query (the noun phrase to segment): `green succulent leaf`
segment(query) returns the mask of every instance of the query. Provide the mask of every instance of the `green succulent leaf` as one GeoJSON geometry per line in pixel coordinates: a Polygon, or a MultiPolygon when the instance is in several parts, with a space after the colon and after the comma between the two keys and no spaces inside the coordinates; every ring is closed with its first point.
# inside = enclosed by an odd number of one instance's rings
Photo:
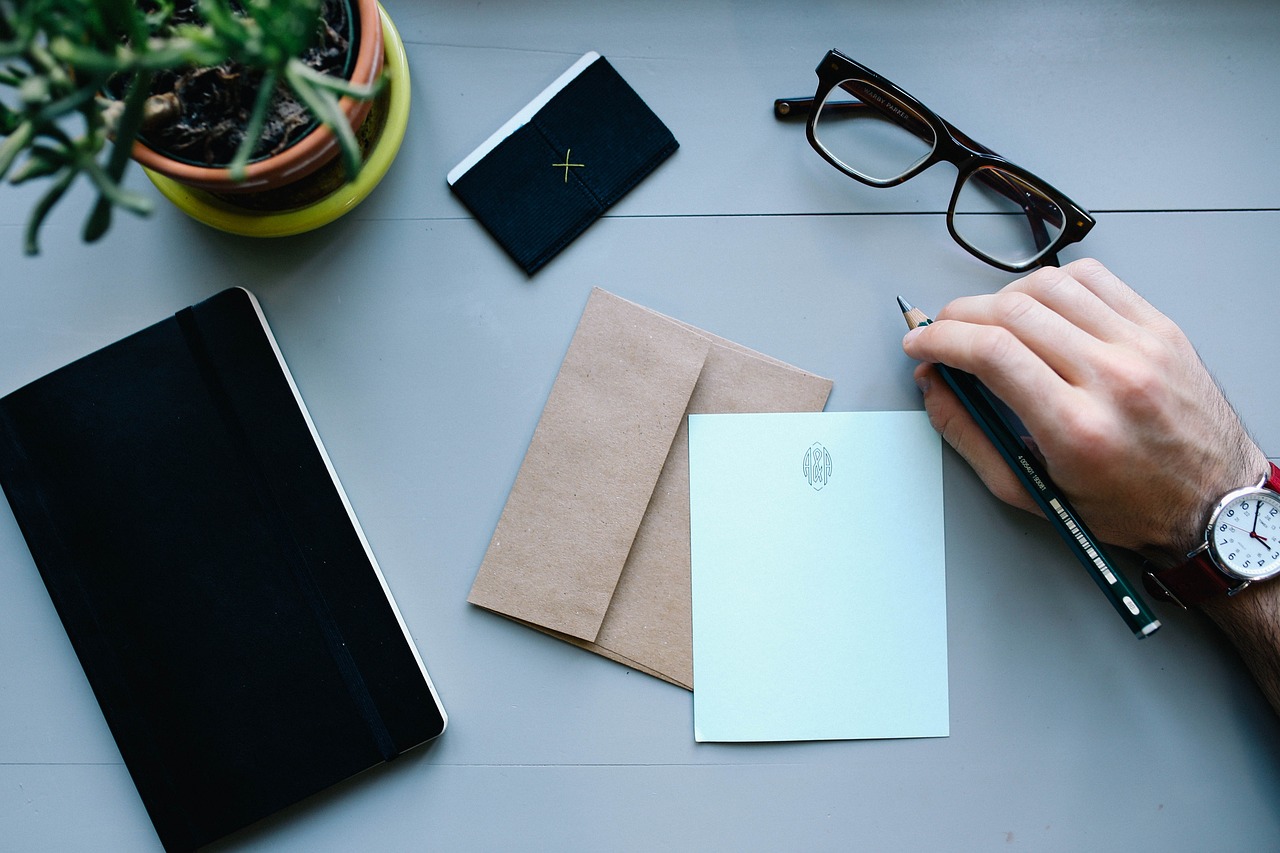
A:
{"type": "Polygon", "coordinates": [[[58,174],[51,186],[36,204],[29,218],[27,226],[24,232],[24,252],[29,255],[35,255],[39,253],[39,247],[38,236],[40,227],[47,216],[52,209],[62,197],[76,176],[76,172],[72,169],[67,169],[58,174]]]}
{"type": "Polygon", "coordinates": [[[67,156],[67,152],[63,149],[46,146],[33,146],[30,150],[27,158],[22,165],[15,169],[10,177],[10,183],[17,185],[32,179],[47,177],[68,166],[73,160],[67,156]]]}
{"type": "Polygon", "coordinates": [[[151,208],[148,200],[121,187],[154,76],[169,71],[234,62],[262,76],[262,82],[243,141],[230,167],[241,178],[261,134],[273,90],[283,83],[319,122],[330,127],[339,140],[344,165],[352,175],[360,168],[360,153],[356,139],[338,103],[339,97],[374,98],[382,84],[358,86],[320,74],[298,59],[316,39],[323,0],[195,0],[198,22],[183,21],[173,0],[0,0],[0,178],[16,184],[47,179],[50,185],[31,211],[24,238],[27,251],[38,252],[40,227],[77,177],[83,173],[98,192],[82,236],[92,242],[108,230],[114,207],[143,215],[151,208]]]}

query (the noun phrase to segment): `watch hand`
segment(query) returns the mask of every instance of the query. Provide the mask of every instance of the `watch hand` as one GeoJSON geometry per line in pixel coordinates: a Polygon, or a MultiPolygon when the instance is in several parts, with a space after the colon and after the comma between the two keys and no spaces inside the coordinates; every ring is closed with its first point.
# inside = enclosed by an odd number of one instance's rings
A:
{"type": "Polygon", "coordinates": [[[1254,535],[1256,535],[1256,531],[1261,507],[1261,501],[1255,501],[1255,514],[1253,522],[1253,527],[1254,535]]]}
{"type": "Polygon", "coordinates": [[[1276,553],[1276,549],[1271,545],[1267,537],[1263,537],[1255,532],[1251,532],[1250,537],[1259,541],[1267,548],[1268,552],[1273,554],[1276,553]]]}

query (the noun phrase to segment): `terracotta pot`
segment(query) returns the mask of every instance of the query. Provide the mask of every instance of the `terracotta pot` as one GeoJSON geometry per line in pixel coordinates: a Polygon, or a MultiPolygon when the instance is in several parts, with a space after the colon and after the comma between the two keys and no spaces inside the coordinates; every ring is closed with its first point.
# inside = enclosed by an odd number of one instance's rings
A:
{"type": "Polygon", "coordinates": [[[380,9],[384,36],[386,88],[372,102],[372,109],[356,134],[364,155],[361,170],[355,178],[347,178],[340,163],[333,161],[306,178],[291,183],[282,188],[235,196],[192,188],[149,169],[142,170],[163,195],[191,218],[228,233],[256,237],[279,237],[303,233],[327,224],[350,212],[368,196],[390,169],[407,130],[411,99],[410,69],[403,41],[386,11],[380,9]],[[328,186],[335,177],[341,182],[335,187],[328,186]]]}
{"type": "MultiPolygon", "coordinates": [[[[229,169],[191,165],[166,156],[140,142],[135,142],[131,157],[147,169],[190,187],[225,194],[248,193],[282,186],[306,177],[337,157],[340,143],[327,127],[319,126],[280,153],[247,165],[245,180],[233,182],[229,169]]],[[[353,0],[359,27],[356,62],[349,80],[359,85],[366,85],[374,81],[382,71],[384,63],[384,34],[377,0],[353,0]]],[[[358,128],[368,114],[371,103],[344,96],[338,102],[353,128],[358,128]]]]}

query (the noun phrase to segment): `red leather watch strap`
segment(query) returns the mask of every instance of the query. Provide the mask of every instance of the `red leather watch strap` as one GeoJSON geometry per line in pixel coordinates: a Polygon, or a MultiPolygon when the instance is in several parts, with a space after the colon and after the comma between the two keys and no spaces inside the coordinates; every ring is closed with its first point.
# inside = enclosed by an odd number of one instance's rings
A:
{"type": "MultiPolygon", "coordinates": [[[[1225,595],[1239,585],[1219,570],[1204,550],[1182,563],[1167,569],[1147,571],[1144,575],[1144,584],[1149,593],[1156,598],[1188,606],[1225,595]]],[[[1271,462],[1269,475],[1263,486],[1280,493],[1280,468],[1271,462]]]]}
{"type": "Polygon", "coordinates": [[[1226,595],[1235,585],[1213,563],[1206,552],[1200,552],[1188,560],[1176,566],[1165,569],[1147,572],[1144,576],[1144,584],[1149,593],[1159,599],[1176,603],[1186,607],[1209,599],[1226,595]]]}

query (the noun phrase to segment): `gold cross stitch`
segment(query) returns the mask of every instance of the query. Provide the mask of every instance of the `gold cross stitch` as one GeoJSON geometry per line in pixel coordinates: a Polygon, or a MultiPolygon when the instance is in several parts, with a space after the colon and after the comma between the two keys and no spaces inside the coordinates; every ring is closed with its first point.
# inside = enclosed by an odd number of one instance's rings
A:
{"type": "Polygon", "coordinates": [[[585,167],[585,164],[579,163],[574,163],[569,161],[571,149],[566,150],[565,162],[552,164],[551,165],[556,168],[563,167],[564,169],[564,182],[567,183],[569,167],[585,167]]]}

